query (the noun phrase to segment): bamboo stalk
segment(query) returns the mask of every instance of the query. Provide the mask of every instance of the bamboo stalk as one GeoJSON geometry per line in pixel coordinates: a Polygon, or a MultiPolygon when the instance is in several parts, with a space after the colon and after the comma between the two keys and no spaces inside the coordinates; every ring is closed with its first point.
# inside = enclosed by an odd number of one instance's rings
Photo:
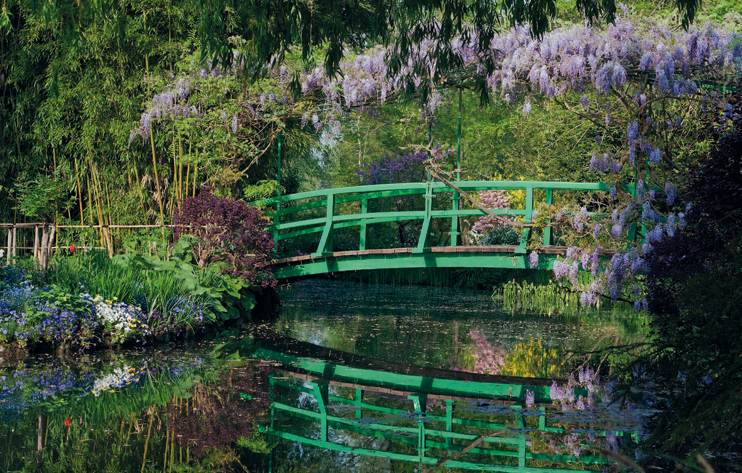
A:
{"type": "Polygon", "coordinates": [[[183,171],[182,160],[183,156],[182,143],[180,138],[178,139],[179,155],[179,166],[177,174],[179,174],[178,179],[178,210],[180,211],[181,202],[183,198],[182,193],[182,175],[183,171]]]}
{"type": "MultiPolygon", "coordinates": [[[[129,427],[126,438],[124,447],[125,446],[128,446],[128,444],[130,437],[132,429],[134,422],[130,419],[129,423],[129,427]]],[[[132,415],[133,417],[133,414],[132,415]]]]}
{"type": "Polygon", "coordinates": [[[46,420],[46,424],[44,438],[44,447],[46,446],[48,438],[49,428],[49,416],[47,416],[46,420]]]}
{"type": "Polygon", "coordinates": [[[146,218],[146,208],[144,202],[141,186],[141,183],[138,172],[138,169],[135,162],[134,168],[136,179],[136,185],[142,207],[143,213],[143,217],[146,218]]]}
{"type": "Polygon", "coordinates": [[[170,430],[166,428],[166,435],[165,448],[164,455],[163,468],[163,472],[166,471],[167,467],[168,456],[170,437],[170,430]]]}
{"type": "Polygon", "coordinates": [[[185,185],[185,189],[186,197],[188,197],[188,185],[190,177],[190,163],[187,165],[185,185]]]}
{"type": "Polygon", "coordinates": [[[113,248],[108,229],[105,225],[105,221],[103,216],[100,192],[101,186],[99,176],[96,168],[92,166],[92,173],[94,180],[95,188],[96,204],[99,221],[104,226],[101,226],[102,234],[101,243],[106,245],[108,249],[109,258],[113,258],[113,248]]]}
{"type": "MultiPolygon", "coordinates": [[[[157,194],[157,198],[159,205],[161,221],[164,225],[164,213],[161,190],[160,185],[158,173],[157,171],[156,156],[153,134],[152,128],[150,125],[150,137],[152,153],[153,165],[156,184],[157,194]]],[[[164,240],[164,234],[163,237],[164,240]]]]}
{"type": "Polygon", "coordinates": [[[198,172],[198,168],[197,164],[194,164],[194,172],[193,189],[192,196],[195,197],[196,193],[196,184],[198,172]]]}
{"type": "MultiPolygon", "coordinates": [[[[178,160],[176,144],[175,135],[175,130],[173,130],[173,142],[172,146],[173,154],[173,179],[171,197],[171,203],[174,196],[177,201],[178,195],[177,196],[178,183],[178,174],[177,172],[178,160]]],[[[171,214],[175,207],[171,206],[171,214]]]]}
{"type": "Polygon", "coordinates": [[[173,467],[172,467],[175,457],[174,458],[175,444],[175,433],[174,428],[171,437],[170,458],[170,460],[169,471],[172,472],[173,467]]]}
{"type": "Polygon", "coordinates": [[[145,469],[147,452],[148,450],[148,445],[150,438],[152,425],[153,423],[154,417],[151,413],[150,416],[150,420],[149,424],[147,437],[145,443],[143,455],[141,473],[143,473],[145,469]]]}
{"type": "Polygon", "coordinates": [[[88,177],[87,182],[88,198],[88,202],[89,220],[91,224],[94,222],[93,216],[93,212],[91,204],[92,204],[92,192],[90,184],[90,180],[88,177]]]}
{"type": "Polygon", "coordinates": [[[84,220],[83,201],[81,185],[79,175],[78,164],[76,159],[75,161],[75,174],[78,190],[78,196],[80,212],[80,221],[81,225],[84,225],[84,220]]]}
{"type": "MultiPolygon", "coordinates": [[[[91,165],[90,172],[93,178],[93,205],[95,205],[95,211],[98,216],[98,224],[101,225],[105,223],[103,220],[103,214],[100,209],[100,195],[98,191],[98,186],[95,174],[95,169],[91,165]]],[[[99,234],[101,246],[106,244],[105,240],[103,236],[103,230],[102,227],[99,234]]]]}
{"type": "MultiPolygon", "coordinates": [[[[108,224],[112,223],[112,215],[110,195],[108,184],[106,180],[105,186],[106,196],[108,203],[108,224]]],[[[113,238],[107,235],[107,240],[110,244],[109,257],[112,258],[114,249],[113,244],[113,238]]],[[[108,230],[106,229],[103,231],[108,232],[108,230]]]]}
{"type": "Polygon", "coordinates": [[[108,182],[106,181],[105,185],[106,197],[108,205],[108,223],[110,224],[112,220],[110,192],[109,191],[108,182]]]}

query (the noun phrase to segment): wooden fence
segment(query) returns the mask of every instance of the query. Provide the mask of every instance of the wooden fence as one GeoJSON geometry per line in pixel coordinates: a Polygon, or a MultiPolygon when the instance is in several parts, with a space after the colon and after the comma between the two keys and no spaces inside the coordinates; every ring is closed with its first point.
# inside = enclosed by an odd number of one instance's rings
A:
{"type": "MultiPolygon", "coordinates": [[[[25,252],[30,250],[35,260],[40,261],[54,252],[68,247],[59,245],[60,235],[64,230],[97,230],[101,233],[94,239],[100,242],[99,246],[89,244],[88,249],[99,249],[106,250],[111,258],[114,253],[114,243],[108,230],[117,229],[127,229],[131,230],[144,229],[163,229],[163,241],[165,237],[165,229],[171,229],[176,225],[61,225],[38,223],[0,223],[0,235],[5,232],[6,236],[4,250],[4,256],[7,262],[14,261],[25,252]]],[[[156,250],[156,242],[153,242],[152,250],[156,250]]],[[[80,248],[83,246],[75,244],[80,248]]]]}

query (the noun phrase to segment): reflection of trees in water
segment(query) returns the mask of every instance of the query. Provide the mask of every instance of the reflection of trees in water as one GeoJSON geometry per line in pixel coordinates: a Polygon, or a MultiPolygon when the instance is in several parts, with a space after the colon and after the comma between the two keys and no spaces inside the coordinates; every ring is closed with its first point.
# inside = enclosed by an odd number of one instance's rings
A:
{"type": "MultiPolygon", "coordinates": [[[[0,455],[0,471],[94,472],[103,471],[136,472],[155,470],[160,471],[228,471],[253,451],[267,452],[269,448],[265,438],[252,432],[268,408],[268,368],[250,364],[221,373],[218,365],[202,369],[200,356],[187,361],[161,365],[152,360],[149,365],[143,364],[138,383],[127,375],[128,382],[111,383],[106,390],[93,391],[94,380],[111,378],[111,374],[99,373],[92,375],[90,367],[82,367],[77,378],[70,376],[78,371],[66,366],[18,370],[5,377],[21,383],[23,396],[15,406],[14,416],[0,423],[0,436],[7,448],[0,455]]],[[[114,373],[132,371],[114,368],[114,373]]],[[[18,396],[6,389],[3,394],[18,396]]]]}
{"type": "Polygon", "coordinates": [[[474,331],[470,331],[469,334],[475,346],[470,347],[471,352],[471,356],[474,360],[474,365],[469,370],[478,373],[495,374],[499,374],[505,362],[506,352],[504,346],[500,343],[494,345],[487,340],[481,332],[474,331]]]}
{"type": "Polygon", "coordinates": [[[445,368],[483,374],[497,374],[507,376],[531,377],[540,378],[555,378],[561,376],[562,363],[558,349],[546,347],[540,339],[534,338],[518,343],[509,352],[501,341],[490,341],[481,331],[469,330],[469,336],[472,343],[464,345],[458,356],[451,359],[449,363],[439,366],[445,368]]]}
{"type": "Polygon", "coordinates": [[[177,399],[167,406],[168,417],[167,424],[172,431],[176,442],[180,447],[189,447],[194,456],[201,459],[209,448],[226,445],[236,441],[241,438],[249,438],[254,431],[255,424],[271,403],[268,397],[268,368],[264,366],[254,370],[245,368],[231,370],[226,373],[222,373],[215,383],[207,385],[197,382],[189,389],[190,399],[177,399]]]}
{"type": "Polygon", "coordinates": [[[639,316],[602,313],[598,316],[568,317],[547,317],[532,313],[505,313],[487,305],[491,298],[477,299],[477,294],[408,286],[373,286],[327,281],[309,281],[301,283],[288,295],[276,328],[280,334],[330,348],[403,364],[495,374],[529,377],[566,377],[565,360],[568,353],[592,352],[597,349],[644,340],[646,333],[639,316]],[[487,308],[479,311],[472,310],[471,305],[487,308]],[[471,336],[472,332],[478,332],[483,337],[471,336]]]}
{"type": "Polygon", "coordinates": [[[510,352],[507,356],[501,374],[509,376],[549,378],[556,378],[562,375],[561,369],[563,364],[558,350],[554,348],[549,348],[544,345],[541,340],[533,338],[526,342],[518,343],[510,352]]]}

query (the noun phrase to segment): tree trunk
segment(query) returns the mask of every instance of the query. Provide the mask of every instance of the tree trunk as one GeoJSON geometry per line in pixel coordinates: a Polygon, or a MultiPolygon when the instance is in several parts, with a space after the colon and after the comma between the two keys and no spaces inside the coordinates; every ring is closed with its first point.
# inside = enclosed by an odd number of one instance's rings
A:
{"type": "Polygon", "coordinates": [[[109,258],[113,258],[113,247],[108,228],[104,227],[102,230],[105,238],[108,252],[109,258]]]}

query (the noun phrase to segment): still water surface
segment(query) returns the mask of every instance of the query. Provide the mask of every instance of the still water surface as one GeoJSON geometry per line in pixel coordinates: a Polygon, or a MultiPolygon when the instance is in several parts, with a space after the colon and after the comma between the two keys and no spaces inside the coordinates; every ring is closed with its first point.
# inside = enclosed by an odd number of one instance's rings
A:
{"type": "MultiPolygon", "coordinates": [[[[0,452],[0,470],[17,471],[40,460],[47,471],[214,471],[228,465],[240,472],[240,464],[250,471],[420,471],[445,461],[443,468],[506,467],[602,470],[599,449],[629,447],[641,428],[643,418],[600,403],[600,395],[590,399],[590,408],[577,409],[580,395],[591,397],[579,380],[559,404],[545,398],[551,379],[566,379],[584,359],[579,353],[642,339],[641,321],[631,315],[604,314],[598,317],[546,317],[529,312],[507,313],[485,292],[411,286],[377,286],[315,279],[280,289],[282,305],[277,318],[220,335],[216,340],[191,342],[187,345],[112,352],[72,358],[37,357],[6,365],[0,374],[0,414],[5,445],[0,452]],[[398,366],[449,370],[450,378],[461,372],[548,379],[505,384],[505,395],[479,398],[463,391],[458,396],[431,388],[426,398],[403,384],[384,384],[388,376],[378,363],[361,374],[370,379],[340,379],[341,370],[312,355],[293,363],[255,360],[255,348],[268,346],[267,340],[278,337],[295,339],[333,351],[347,352],[398,366]],[[536,391],[535,405],[526,405],[526,388],[536,391]],[[460,453],[476,439],[493,435],[465,453],[460,453]],[[315,366],[323,366],[322,376],[312,375],[315,366]]],[[[496,378],[483,376],[457,385],[466,389],[480,382],[499,390],[496,378]]]]}

